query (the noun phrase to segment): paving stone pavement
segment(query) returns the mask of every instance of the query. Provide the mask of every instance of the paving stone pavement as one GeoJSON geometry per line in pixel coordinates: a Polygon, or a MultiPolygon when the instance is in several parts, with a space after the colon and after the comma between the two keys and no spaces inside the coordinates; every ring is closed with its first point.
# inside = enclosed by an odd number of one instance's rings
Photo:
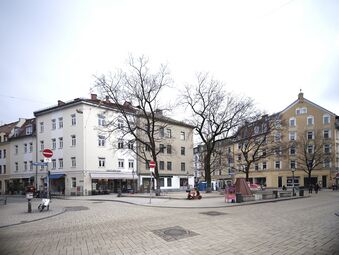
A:
{"type": "MultiPolygon", "coordinates": [[[[131,204],[100,200],[90,201],[81,198],[73,200],[53,200],[51,209],[56,210],[67,208],[69,209],[58,215],[32,222],[0,228],[0,254],[176,254],[339,254],[339,218],[336,214],[339,210],[339,192],[324,191],[305,199],[288,200],[275,203],[269,203],[230,207],[182,208],[139,206],[131,204]]],[[[11,206],[11,202],[5,206],[0,205],[0,218],[7,217],[6,206],[11,206]]],[[[23,202],[16,201],[12,206],[24,206],[23,202]]],[[[221,198],[210,198],[209,203],[221,198]]]]}

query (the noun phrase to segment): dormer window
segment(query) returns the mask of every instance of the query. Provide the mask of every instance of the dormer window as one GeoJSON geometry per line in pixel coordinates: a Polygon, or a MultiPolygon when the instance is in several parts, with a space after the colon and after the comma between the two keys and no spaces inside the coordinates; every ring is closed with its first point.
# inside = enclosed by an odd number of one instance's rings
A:
{"type": "Polygon", "coordinates": [[[323,115],[323,124],[325,125],[330,124],[330,116],[328,114],[324,114],[326,115],[323,115]]]}
{"type": "Polygon", "coordinates": [[[30,125],[26,127],[26,135],[31,135],[32,133],[32,125],[30,125]]]}

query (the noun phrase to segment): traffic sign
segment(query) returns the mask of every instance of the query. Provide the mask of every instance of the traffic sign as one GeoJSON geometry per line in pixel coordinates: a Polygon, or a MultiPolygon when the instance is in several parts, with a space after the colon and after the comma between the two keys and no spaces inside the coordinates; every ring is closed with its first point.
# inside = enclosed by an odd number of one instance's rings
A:
{"type": "Polygon", "coordinates": [[[44,162],[48,163],[52,162],[52,159],[50,158],[44,158],[44,162]]]}
{"type": "Polygon", "coordinates": [[[48,164],[48,162],[32,162],[32,165],[35,166],[47,166],[48,164]]]}
{"type": "Polygon", "coordinates": [[[53,155],[53,151],[49,149],[44,149],[42,153],[45,158],[51,158],[53,155]]]}
{"type": "Polygon", "coordinates": [[[154,161],[150,161],[149,164],[150,169],[151,168],[155,168],[155,164],[156,165],[154,161]]]}

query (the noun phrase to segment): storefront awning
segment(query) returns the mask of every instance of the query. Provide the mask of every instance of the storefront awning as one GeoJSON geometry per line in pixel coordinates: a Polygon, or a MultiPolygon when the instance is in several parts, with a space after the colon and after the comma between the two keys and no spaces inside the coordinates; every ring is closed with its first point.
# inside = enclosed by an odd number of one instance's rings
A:
{"type": "MultiPolygon", "coordinates": [[[[92,179],[133,179],[133,176],[131,174],[115,173],[91,173],[90,175],[92,179]]],[[[135,178],[137,178],[136,174],[134,177],[135,178]]]]}
{"type": "Polygon", "coordinates": [[[62,178],[66,175],[64,174],[51,174],[49,177],[49,179],[57,179],[62,178]]]}

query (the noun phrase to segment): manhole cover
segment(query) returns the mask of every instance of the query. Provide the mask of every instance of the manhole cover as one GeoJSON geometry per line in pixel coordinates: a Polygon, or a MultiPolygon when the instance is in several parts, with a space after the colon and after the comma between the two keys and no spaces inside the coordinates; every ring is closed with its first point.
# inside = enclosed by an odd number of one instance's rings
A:
{"type": "Polygon", "coordinates": [[[174,226],[176,227],[164,228],[166,229],[153,230],[152,232],[163,239],[168,242],[177,240],[198,235],[198,234],[192,231],[188,230],[185,229],[179,226],[174,226]]]}
{"type": "Polygon", "coordinates": [[[226,215],[226,213],[215,211],[210,211],[208,212],[204,212],[200,213],[203,214],[211,216],[215,216],[226,215]]]}
{"type": "Polygon", "coordinates": [[[76,206],[72,207],[65,207],[66,211],[76,211],[89,210],[89,208],[88,207],[80,206],[76,206]]]}

